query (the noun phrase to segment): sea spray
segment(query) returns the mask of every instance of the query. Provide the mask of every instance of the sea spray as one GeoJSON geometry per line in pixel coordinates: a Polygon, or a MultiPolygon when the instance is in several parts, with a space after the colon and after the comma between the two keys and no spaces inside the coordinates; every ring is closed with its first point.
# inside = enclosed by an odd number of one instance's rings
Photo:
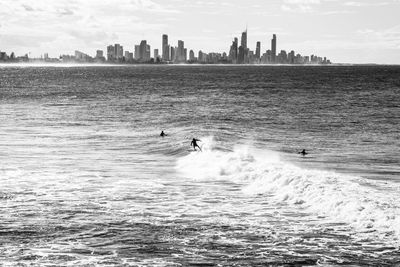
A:
{"type": "Polygon", "coordinates": [[[287,204],[318,216],[325,221],[347,223],[359,233],[372,233],[383,238],[389,237],[394,241],[400,239],[400,206],[395,195],[396,191],[380,190],[381,183],[375,182],[371,187],[371,182],[361,177],[351,176],[333,172],[309,169],[303,169],[281,159],[276,151],[260,150],[247,146],[235,146],[233,151],[225,151],[218,149],[212,137],[200,138],[203,142],[203,152],[193,152],[179,159],[177,163],[177,170],[187,178],[199,180],[227,180],[242,184],[242,193],[249,195],[265,195],[271,205],[287,204]]]}

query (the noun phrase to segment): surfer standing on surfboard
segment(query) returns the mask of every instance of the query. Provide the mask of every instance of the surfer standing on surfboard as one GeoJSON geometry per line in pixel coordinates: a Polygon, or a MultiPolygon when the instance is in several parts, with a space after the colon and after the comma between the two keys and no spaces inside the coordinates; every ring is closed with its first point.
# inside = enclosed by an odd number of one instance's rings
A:
{"type": "Polygon", "coordinates": [[[201,151],[202,151],[200,147],[197,143],[197,141],[201,141],[201,140],[193,138],[193,140],[191,142],[191,147],[192,145],[194,149],[196,152],[196,148],[197,146],[200,150],[201,151]]]}

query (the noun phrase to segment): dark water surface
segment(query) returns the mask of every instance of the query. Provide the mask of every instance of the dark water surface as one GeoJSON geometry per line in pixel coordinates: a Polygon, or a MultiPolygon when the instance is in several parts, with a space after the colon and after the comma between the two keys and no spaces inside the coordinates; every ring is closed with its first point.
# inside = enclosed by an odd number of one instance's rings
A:
{"type": "Polygon", "coordinates": [[[195,266],[292,266],[315,265],[392,266],[400,263],[400,66],[307,67],[241,66],[166,66],[82,67],[0,67],[0,262],[6,266],[195,266]],[[192,152],[189,145],[193,137],[199,138],[203,152],[192,152]],[[304,148],[310,153],[304,157],[296,153],[304,148]],[[163,139],[159,135],[162,129],[168,134],[163,139]]]}

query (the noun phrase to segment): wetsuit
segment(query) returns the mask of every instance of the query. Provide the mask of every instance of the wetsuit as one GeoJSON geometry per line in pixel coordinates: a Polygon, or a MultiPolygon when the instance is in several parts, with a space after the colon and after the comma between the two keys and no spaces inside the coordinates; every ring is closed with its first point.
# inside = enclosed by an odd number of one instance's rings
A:
{"type": "Polygon", "coordinates": [[[191,141],[191,146],[192,144],[194,149],[196,152],[196,148],[197,146],[200,150],[201,152],[201,148],[198,146],[197,141],[201,141],[200,140],[193,138],[192,143],[191,141]]]}

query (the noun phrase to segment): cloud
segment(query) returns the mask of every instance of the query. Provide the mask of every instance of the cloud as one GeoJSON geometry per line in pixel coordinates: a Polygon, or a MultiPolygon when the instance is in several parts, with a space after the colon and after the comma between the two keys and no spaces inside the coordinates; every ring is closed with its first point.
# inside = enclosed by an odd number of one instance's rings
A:
{"type": "Polygon", "coordinates": [[[133,46],[133,39],[140,38],[146,39],[146,34],[157,33],[166,27],[166,23],[160,19],[171,14],[176,14],[180,11],[160,1],[156,2],[152,0],[72,0],[0,0],[1,44],[3,50],[17,50],[21,53],[33,50],[53,53],[67,53],[72,50],[81,48],[92,49],[103,47],[110,43],[118,42],[122,43],[126,42],[133,46]]]}
{"type": "Polygon", "coordinates": [[[305,5],[292,6],[286,5],[282,5],[281,7],[283,11],[297,13],[305,13],[312,12],[314,10],[311,6],[305,5]]]}
{"type": "Polygon", "coordinates": [[[87,32],[81,31],[78,29],[72,29],[67,31],[67,33],[71,36],[83,41],[87,44],[94,43],[98,43],[96,42],[101,41],[111,39],[110,37],[112,37],[110,35],[103,31],[87,32]]]}
{"type": "Polygon", "coordinates": [[[344,5],[347,6],[359,7],[364,5],[363,3],[359,2],[345,2],[344,5]]]}
{"type": "Polygon", "coordinates": [[[355,11],[345,10],[333,10],[329,11],[326,11],[319,14],[324,15],[337,15],[348,14],[352,14],[356,13],[355,11]]]}
{"type": "Polygon", "coordinates": [[[124,30],[134,26],[139,20],[144,28],[154,28],[154,24],[151,19],[153,14],[168,13],[176,13],[180,11],[162,5],[150,0],[119,0],[117,5],[114,0],[87,0],[83,1],[79,0],[35,0],[34,2],[29,0],[1,0],[0,9],[0,19],[9,32],[20,34],[24,34],[30,32],[37,33],[58,33],[62,30],[69,28],[86,30],[88,32],[92,32],[94,28],[101,27],[115,31],[124,30]]]}
{"type": "Polygon", "coordinates": [[[71,9],[67,8],[61,8],[57,10],[57,13],[60,15],[64,15],[62,16],[67,15],[65,16],[73,15],[74,13],[71,9]]]}
{"type": "Polygon", "coordinates": [[[39,36],[33,35],[29,35],[9,34],[0,34],[0,38],[2,41],[2,45],[7,46],[14,46],[17,42],[20,47],[31,48],[33,47],[42,45],[43,43],[51,41],[55,39],[56,37],[39,36]]]}
{"type": "Polygon", "coordinates": [[[304,5],[313,4],[320,4],[320,0],[284,0],[285,3],[290,4],[304,5]]]}
{"type": "MultiPolygon", "coordinates": [[[[166,7],[151,0],[131,0],[132,7],[135,9],[143,11],[161,13],[179,13],[179,10],[171,8],[166,7]]],[[[116,2],[114,1],[109,1],[114,4],[116,2]]]]}
{"type": "Polygon", "coordinates": [[[34,11],[34,10],[31,6],[24,4],[22,6],[26,11],[31,12],[29,11],[34,11]]]}
{"type": "MultiPolygon", "coordinates": [[[[393,15],[399,6],[400,0],[384,0],[380,1],[366,0],[275,0],[271,1],[253,0],[248,1],[238,0],[85,0],[0,0],[0,44],[2,51],[14,51],[18,54],[24,54],[31,50],[35,56],[45,52],[56,56],[62,53],[72,53],[76,49],[90,54],[97,49],[105,49],[108,44],[119,43],[129,50],[142,39],[146,39],[155,49],[161,45],[161,34],[165,33],[169,35],[171,44],[175,44],[177,38],[184,40],[188,48],[192,48],[213,51],[226,51],[231,42],[231,37],[239,36],[245,25],[249,23],[249,45],[259,40],[265,45],[269,46],[271,33],[276,33],[283,38],[278,43],[298,50],[296,42],[315,39],[327,42],[319,44],[332,49],[325,55],[342,54],[339,50],[345,50],[349,47],[358,48],[361,55],[365,49],[372,47],[399,47],[397,28],[389,29],[394,24],[398,24],[393,15]],[[329,33],[339,35],[338,37],[322,36],[329,33]],[[380,19],[370,20],[373,14],[380,19]],[[250,28],[255,25],[259,26],[259,29],[250,28]],[[388,5],[387,8],[378,6],[388,5]],[[373,13],[377,10],[381,13],[373,13]]],[[[311,51],[319,49],[317,42],[311,51]]],[[[353,56],[350,52],[346,56],[353,56]]],[[[304,49],[308,49],[305,44],[304,49]]]]}
{"type": "MultiPolygon", "coordinates": [[[[303,13],[309,13],[317,11],[315,7],[320,6],[323,4],[327,4],[325,6],[332,8],[332,4],[341,4],[342,6],[353,7],[369,7],[386,6],[392,4],[387,1],[374,2],[364,1],[349,1],[342,3],[337,0],[283,0],[283,4],[281,5],[281,9],[286,12],[303,13]]],[[[354,13],[351,11],[343,10],[334,11],[336,10],[328,10],[321,13],[328,15],[337,14],[345,14],[354,13]]],[[[400,1],[400,0],[396,0],[396,1],[400,1]]]]}
{"type": "Polygon", "coordinates": [[[400,25],[380,30],[368,29],[364,29],[356,31],[352,39],[347,38],[343,35],[336,35],[326,34],[319,40],[309,40],[296,43],[295,47],[302,49],[310,49],[314,51],[331,49],[332,50],[336,49],[343,50],[357,50],[361,53],[365,53],[367,51],[400,50],[400,25]]]}
{"type": "Polygon", "coordinates": [[[215,33],[217,32],[213,29],[202,29],[202,32],[205,33],[215,33]]]}
{"type": "Polygon", "coordinates": [[[363,40],[364,38],[364,42],[369,42],[377,47],[381,48],[396,49],[400,49],[400,25],[399,25],[386,29],[380,30],[366,29],[358,30],[357,33],[363,40]]]}
{"type": "Polygon", "coordinates": [[[346,2],[342,5],[353,7],[360,7],[377,6],[385,6],[391,4],[387,2],[377,2],[371,3],[365,2],[349,1],[350,2],[346,2]]]}
{"type": "Polygon", "coordinates": [[[318,5],[322,2],[319,0],[283,0],[284,3],[281,7],[282,10],[287,12],[304,13],[314,12],[314,5],[318,5]]]}

